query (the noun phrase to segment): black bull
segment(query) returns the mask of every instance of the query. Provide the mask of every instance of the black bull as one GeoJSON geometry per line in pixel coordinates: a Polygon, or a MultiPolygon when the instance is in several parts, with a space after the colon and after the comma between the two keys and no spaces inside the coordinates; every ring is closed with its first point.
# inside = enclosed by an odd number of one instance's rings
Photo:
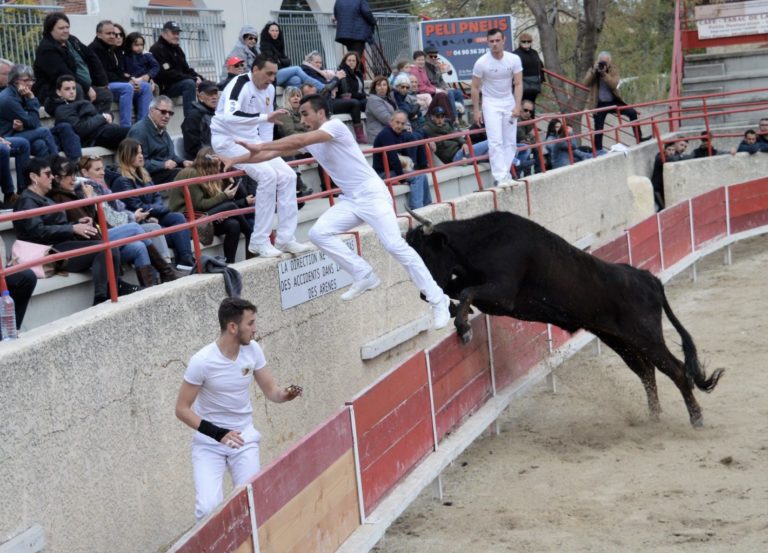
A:
{"type": "Polygon", "coordinates": [[[455,310],[455,326],[465,344],[472,338],[468,318],[471,304],[487,314],[554,324],[572,333],[580,329],[590,331],[617,353],[640,378],[646,390],[651,417],[656,420],[661,410],[658,398],[654,366],[669,377],[680,389],[694,427],[703,424],[701,409],[693,393],[693,386],[710,393],[724,371],[718,368],[708,379],[699,363],[694,341],[670,309],[661,281],[649,272],[624,264],[608,263],[580,250],[538,224],[509,212],[493,212],[470,219],[434,224],[411,212],[422,225],[408,231],[406,241],[419,253],[436,282],[451,298],[460,301],[455,310]],[[681,362],[667,349],[662,332],[662,309],[682,339],[685,362],[681,362]]]}

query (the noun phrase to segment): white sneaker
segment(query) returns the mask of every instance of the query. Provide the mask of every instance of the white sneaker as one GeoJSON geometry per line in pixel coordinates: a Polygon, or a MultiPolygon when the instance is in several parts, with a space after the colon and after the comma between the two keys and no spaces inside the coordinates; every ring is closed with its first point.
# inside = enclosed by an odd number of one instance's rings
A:
{"type": "Polygon", "coordinates": [[[292,240],[285,243],[276,243],[275,247],[285,253],[298,254],[305,253],[312,250],[312,246],[305,244],[300,243],[296,240],[292,240]]]}
{"type": "Polygon", "coordinates": [[[274,247],[268,242],[262,244],[249,244],[248,249],[250,252],[259,257],[272,258],[281,256],[283,252],[280,250],[274,247]]]}
{"type": "Polygon", "coordinates": [[[433,317],[434,329],[438,330],[447,326],[451,319],[449,307],[450,305],[450,300],[447,295],[445,295],[436,303],[431,303],[433,317]]]}
{"type": "Polygon", "coordinates": [[[351,300],[361,295],[365,292],[377,288],[381,283],[381,282],[377,275],[372,270],[367,276],[360,280],[354,282],[346,292],[341,295],[341,299],[347,301],[351,300]]]}

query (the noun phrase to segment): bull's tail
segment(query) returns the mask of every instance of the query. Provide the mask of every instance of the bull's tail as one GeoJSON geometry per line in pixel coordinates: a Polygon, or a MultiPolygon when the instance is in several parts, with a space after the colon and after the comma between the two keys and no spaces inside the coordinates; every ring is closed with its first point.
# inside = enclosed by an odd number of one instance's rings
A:
{"type": "Polygon", "coordinates": [[[701,366],[698,359],[696,347],[691,336],[683,326],[674,314],[667,300],[662,286],[663,308],[666,315],[682,339],[682,343],[684,355],[684,364],[687,376],[695,384],[697,388],[709,393],[714,389],[723,373],[724,369],[720,368],[714,371],[711,376],[707,378],[704,370],[701,366]]]}

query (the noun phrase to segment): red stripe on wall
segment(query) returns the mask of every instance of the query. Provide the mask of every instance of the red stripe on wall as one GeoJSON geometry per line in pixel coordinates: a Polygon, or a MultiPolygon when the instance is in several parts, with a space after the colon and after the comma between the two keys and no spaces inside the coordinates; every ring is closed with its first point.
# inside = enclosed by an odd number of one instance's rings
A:
{"type": "Polygon", "coordinates": [[[442,440],[446,434],[491,397],[491,385],[490,372],[486,370],[475,374],[474,378],[465,384],[463,389],[453,396],[436,414],[437,439],[442,440]]]}
{"type": "Polygon", "coordinates": [[[692,206],[694,226],[694,241],[697,248],[702,245],[715,239],[725,236],[727,231],[725,211],[725,192],[724,188],[718,188],[692,199],[692,206]]]}
{"type": "Polygon", "coordinates": [[[665,210],[659,214],[662,231],[662,241],[665,266],[668,267],[679,261],[692,252],[692,248],[690,236],[690,224],[689,207],[687,203],[682,203],[665,210]]]}
{"type": "Polygon", "coordinates": [[[232,553],[245,541],[251,536],[251,524],[247,493],[244,489],[228,500],[226,504],[201,527],[196,532],[185,544],[178,549],[178,553],[232,553]]]}

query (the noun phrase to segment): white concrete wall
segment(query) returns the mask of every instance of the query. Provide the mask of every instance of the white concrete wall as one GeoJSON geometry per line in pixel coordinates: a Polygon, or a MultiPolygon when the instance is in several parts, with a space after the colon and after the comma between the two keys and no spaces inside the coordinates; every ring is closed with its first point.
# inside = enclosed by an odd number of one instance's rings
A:
{"type": "MultiPolygon", "coordinates": [[[[0,430],[0,544],[35,524],[42,525],[50,553],[69,553],[157,551],[183,533],[193,522],[193,491],[189,454],[190,431],[172,415],[176,394],[188,358],[217,335],[216,307],[225,294],[221,276],[193,276],[121,299],[117,305],[102,305],[24,334],[19,341],[0,344],[0,410],[4,418],[0,430]]],[[[305,385],[305,397],[288,405],[268,404],[254,392],[255,424],[263,433],[262,462],[273,459],[378,376],[436,338],[436,332],[425,333],[369,362],[360,361],[360,346],[427,313],[427,308],[400,266],[383,250],[369,230],[362,230],[363,251],[385,283],[382,287],[350,303],[340,301],[337,292],[283,312],[280,308],[275,260],[252,260],[235,265],[244,277],[244,296],[258,305],[258,339],[279,382],[305,385]]],[[[600,242],[613,238],[637,218],[651,213],[650,194],[637,193],[637,187],[650,187],[635,175],[644,175],[656,150],[651,144],[634,147],[628,157],[618,153],[530,179],[532,218],[573,241],[593,233],[600,242]]],[[[455,201],[457,216],[464,218],[493,209],[492,192],[471,193],[455,201]]],[[[528,207],[524,185],[498,191],[500,208],[526,215],[528,207]]],[[[724,156],[706,160],[713,165],[706,175],[730,176],[719,164],[730,165],[735,158],[724,156]]],[[[451,217],[448,205],[425,207],[424,214],[436,221],[451,217]]],[[[688,164],[672,164],[681,170],[688,164]]]]}

